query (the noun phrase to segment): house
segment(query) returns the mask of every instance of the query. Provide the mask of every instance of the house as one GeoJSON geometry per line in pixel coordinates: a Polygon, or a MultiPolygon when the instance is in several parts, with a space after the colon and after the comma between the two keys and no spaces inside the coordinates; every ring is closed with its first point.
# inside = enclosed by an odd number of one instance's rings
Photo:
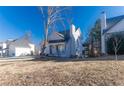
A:
{"type": "Polygon", "coordinates": [[[83,51],[82,42],[82,36],[80,28],[76,29],[74,25],[72,23],[70,30],[57,32],[55,31],[51,32],[48,37],[48,43],[45,49],[44,53],[47,55],[51,56],[66,57],[76,57],[74,56],[82,57],[82,49],[83,51]]]}
{"type": "Polygon", "coordinates": [[[107,41],[109,37],[110,39],[111,34],[117,33],[115,34],[119,33],[122,34],[122,32],[124,36],[124,15],[114,17],[110,18],[106,18],[106,13],[104,12],[102,12],[101,19],[101,53],[103,54],[107,54],[108,50],[107,52],[107,41]]]}
{"type": "Polygon", "coordinates": [[[27,36],[23,36],[23,37],[17,39],[11,40],[10,39],[4,42],[0,42],[0,56],[3,57],[8,57],[19,56],[34,55],[35,53],[35,45],[31,43],[27,36]]]}
{"type": "Polygon", "coordinates": [[[5,56],[7,55],[6,50],[7,52],[7,46],[5,42],[0,42],[0,57],[5,56]]]}

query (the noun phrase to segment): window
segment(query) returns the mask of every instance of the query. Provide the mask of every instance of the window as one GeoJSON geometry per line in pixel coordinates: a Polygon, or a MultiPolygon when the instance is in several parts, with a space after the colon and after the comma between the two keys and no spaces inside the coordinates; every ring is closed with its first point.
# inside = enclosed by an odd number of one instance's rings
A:
{"type": "Polygon", "coordinates": [[[15,56],[15,53],[12,53],[12,56],[15,56]]]}
{"type": "Polygon", "coordinates": [[[58,46],[58,49],[60,53],[64,53],[65,48],[63,44],[62,44],[58,46]]]}
{"type": "Polygon", "coordinates": [[[50,54],[52,54],[52,46],[50,44],[50,54]]]}
{"type": "Polygon", "coordinates": [[[0,49],[2,49],[2,46],[0,46],[0,49]]]}

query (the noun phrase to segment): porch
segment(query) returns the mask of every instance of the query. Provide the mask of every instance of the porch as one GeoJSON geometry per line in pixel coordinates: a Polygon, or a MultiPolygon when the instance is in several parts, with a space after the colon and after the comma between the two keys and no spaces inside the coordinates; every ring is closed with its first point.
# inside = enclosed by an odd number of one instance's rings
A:
{"type": "Polygon", "coordinates": [[[65,55],[65,50],[66,48],[65,43],[50,43],[49,46],[49,56],[53,56],[64,57],[65,55]]]}

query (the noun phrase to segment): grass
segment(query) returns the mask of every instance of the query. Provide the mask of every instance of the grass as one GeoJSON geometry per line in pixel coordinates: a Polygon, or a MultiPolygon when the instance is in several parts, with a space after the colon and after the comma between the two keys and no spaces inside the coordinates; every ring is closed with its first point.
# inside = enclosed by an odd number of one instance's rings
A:
{"type": "Polygon", "coordinates": [[[69,62],[71,61],[65,62],[54,62],[53,60],[51,61],[43,61],[38,60],[40,61],[27,61],[9,62],[0,62],[0,85],[23,85],[29,86],[30,85],[36,86],[43,85],[67,85],[71,86],[86,85],[84,86],[91,85],[124,85],[124,63],[123,61],[119,62],[109,61],[86,61],[77,61],[69,62]]]}

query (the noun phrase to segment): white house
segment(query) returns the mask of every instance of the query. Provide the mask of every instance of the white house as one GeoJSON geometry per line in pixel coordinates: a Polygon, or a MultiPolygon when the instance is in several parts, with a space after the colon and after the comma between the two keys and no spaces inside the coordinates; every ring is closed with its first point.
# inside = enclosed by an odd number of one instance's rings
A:
{"type": "Polygon", "coordinates": [[[0,58],[2,56],[6,56],[6,54],[7,46],[5,42],[0,42],[0,58]]]}
{"type": "Polygon", "coordinates": [[[0,42],[0,56],[2,57],[6,57],[19,56],[34,55],[35,51],[35,45],[31,43],[30,42],[27,36],[23,36],[23,37],[18,39],[12,40],[8,40],[4,42],[0,42]]]}
{"type": "Polygon", "coordinates": [[[110,18],[106,18],[106,13],[104,12],[102,12],[101,21],[101,50],[102,54],[106,54],[107,53],[107,49],[106,42],[108,36],[113,33],[117,33],[124,32],[124,15],[114,17],[110,18]]]}
{"type": "Polygon", "coordinates": [[[71,29],[66,31],[62,31],[58,32],[54,31],[49,34],[48,39],[48,44],[46,48],[45,49],[44,53],[50,56],[54,56],[65,57],[73,57],[75,56],[82,57],[82,52],[83,48],[82,45],[82,41],[81,36],[82,38],[81,32],[79,27],[77,30],[73,24],[71,25],[71,29]]]}

